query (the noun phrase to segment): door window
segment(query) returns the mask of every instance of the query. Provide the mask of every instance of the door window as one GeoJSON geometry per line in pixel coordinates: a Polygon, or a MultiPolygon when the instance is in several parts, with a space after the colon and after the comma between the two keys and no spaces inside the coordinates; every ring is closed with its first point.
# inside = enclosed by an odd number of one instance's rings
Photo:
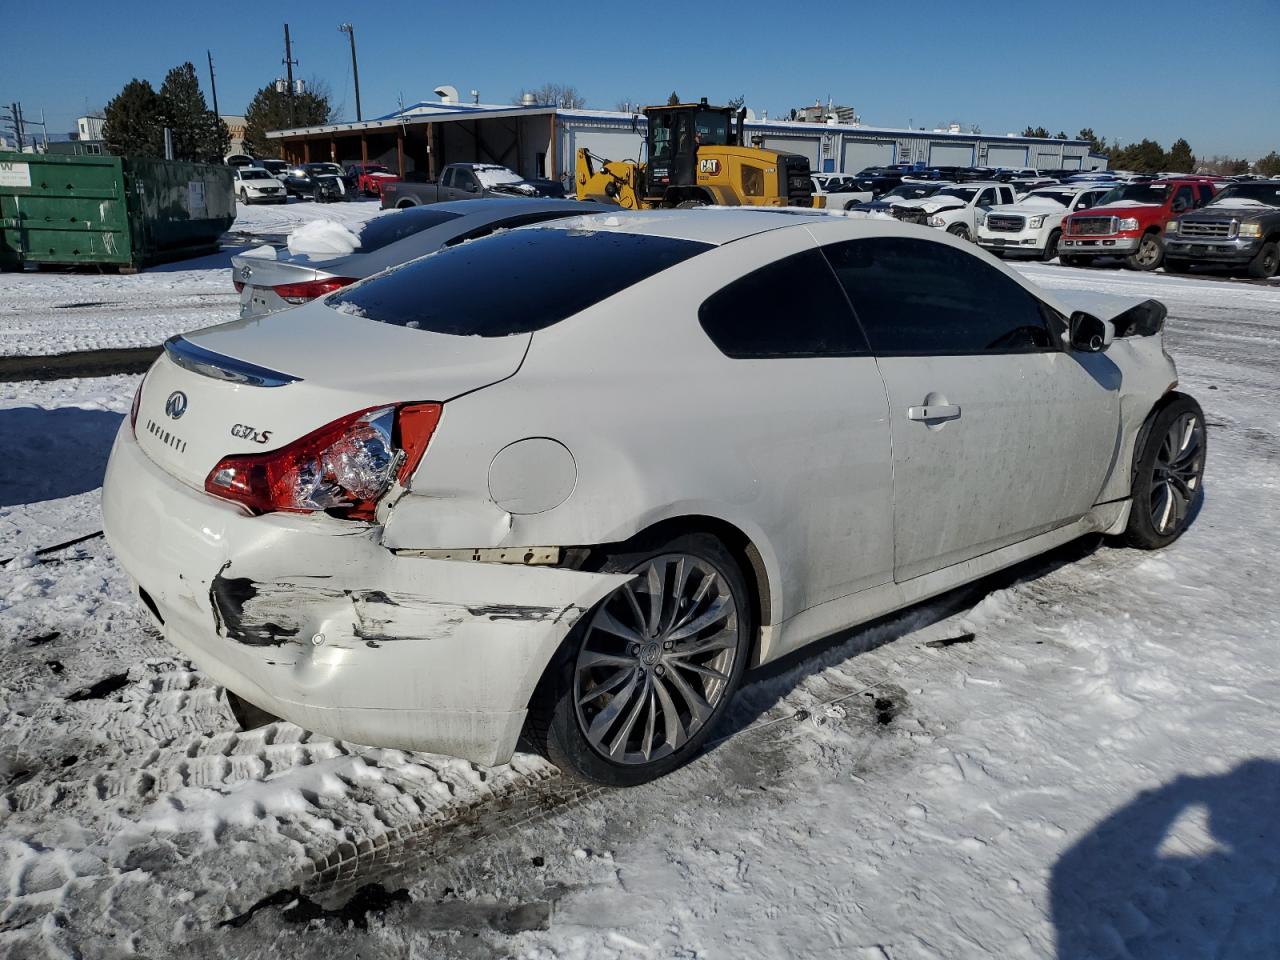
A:
{"type": "Polygon", "coordinates": [[[1011,187],[1001,187],[999,190],[1001,197],[1000,202],[1004,204],[1013,204],[1016,200],[1014,192],[1011,187]]]}
{"type": "Polygon", "coordinates": [[[1014,280],[965,251],[944,244],[911,238],[881,238],[847,241],[822,248],[850,300],[874,353],[881,355],[962,355],[1048,351],[1053,347],[1042,304],[1014,280]]]}
{"type": "Polygon", "coordinates": [[[1181,212],[1192,208],[1195,204],[1195,199],[1193,190],[1190,185],[1184,185],[1175,192],[1172,204],[1172,208],[1173,212],[1181,212]]]}
{"type": "Polygon", "coordinates": [[[855,356],[868,354],[866,343],[846,299],[823,256],[815,249],[787,257],[740,277],[708,298],[699,309],[699,321],[711,340],[727,357],[746,359],[855,356]]]}
{"type": "Polygon", "coordinates": [[[446,187],[451,187],[455,186],[455,176],[456,170],[453,168],[449,168],[444,173],[442,181],[442,185],[446,187]]]}

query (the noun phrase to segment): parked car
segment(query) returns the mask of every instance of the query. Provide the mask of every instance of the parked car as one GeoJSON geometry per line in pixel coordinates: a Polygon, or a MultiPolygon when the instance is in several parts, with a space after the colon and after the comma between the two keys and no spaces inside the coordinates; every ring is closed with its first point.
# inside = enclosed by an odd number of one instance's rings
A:
{"type": "Polygon", "coordinates": [[[320,162],[304,164],[291,168],[285,176],[283,182],[289,194],[300,198],[324,202],[347,199],[348,195],[342,169],[335,163],[320,162]]]}
{"type": "Polygon", "coordinates": [[[274,203],[279,204],[287,202],[287,195],[284,185],[263,167],[235,166],[233,170],[233,190],[239,202],[247,205],[253,203],[274,203]]]}
{"type": "Polygon", "coordinates": [[[621,786],[654,779],[695,756],[724,713],[746,669],[1088,534],[1112,533],[1143,549],[1171,544],[1197,515],[1205,453],[1205,419],[1193,398],[1170,390],[1178,375],[1163,346],[1160,303],[1090,298],[1087,311],[946,234],[898,223],[746,209],[611,213],[515,230],[438,252],[294,310],[172,337],[144,380],[116,439],[102,493],[106,536],[159,629],[241,708],[246,704],[340,740],[449,754],[489,765],[508,759],[522,731],[567,774],[621,786]]]}
{"type": "Polygon", "coordinates": [[[1035,256],[1044,261],[1051,261],[1057,256],[1064,218],[1068,213],[1092,208],[1111,188],[1105,185],[1082,185],[1047,186],[1033,191],[1013,204],[994,206],[977,218],[976,240],[981,246],[998,256],[1013,254],[1035,256]]]}
{"type": "Polygon", "coordinates": [[[905,201],[893,207],[893,215],[904,222],[922,224],[945,230],[953,235],[966,240],[974,239],[977,217],[998,204],[1013,204],[1017,197],[1009,184],[974,182],[949,186],[926,198],[905,201]]]}
{"type": "Polygon", "coordinates": [[[823,209],[848,210],[862,203],[872,201],[873,191],[860,189],[852,176],[834,175],[814,175],[812,179],[814,184],[814,195],[823,197],[823,209]]]}
{"type": "Polygon", "coordinates": [[[445,166],[438,181],[404,179],[385,184],[382,193],[382,207],[389,209],[454,200],[462,200],[501,196],[551,197],[558,198],[565,196],[564,186],[557,181],[524,179],[506,167],[491,164],[469,163],[454,163],[445,166]]]}
{"type": "Polygon", "coordinates": [[[862,170],[856,175],[855,184],[859,189],[871,191],[874,199],[900,185],[904,178],[904,170],[894,167],[869,167],[862,170]]]}
{"type": "Polygon", "coordinates": [[[1164,229],[1167,222],[1182,213],[1203,205],[1214,196],[1215,189],[1209,178],[1180,178],[1142,183],[1126,183],[1117,185],[1103,197],[1097,206],[1085,212],[1071,214],[1064,219],[1059,257],[1061,264],[1077,266],[1091,264],[1097,256],[1121,256],[1130,269],[1146,271],[1155,270],[1164,260],[1164,229]]]}
{"type": "Polygon", "coordinates": [[[1016,197],[1020,199],[1033,191],[1042,187],[1056,186],[1058,182],[1050,178],[1044,177],[1034,177],[1030,178],[1017,178],[1007,181],[1000,182],[1006,182],[1013,188],[1016,197]]]}
{"type": "Polygon", "coordinates": [[[945,181],[927,182],[916,182],[904,180],[902,184],[882,194],[875,200],[855,206],[853,210],[868,213],[891,213],[894,205],[910,200],[915,200],[930,197],[953,184],[945,181]]]}
{"type": "Polygon", "coordinates": [[[611,205],[571,200],[496,198],[482,201],[456,201],[396,211],[373,218],[360,230],[357,246],[348,254],[315,256],[304,252],[279,251],[271,258],[242,254],[231,258],[231,276],[240,297],[240,317],[260,317],[313,300],[389,268],[443,248],[503,230],[538,222],[613,209],[611,205]]]}
{"type": "Polygon", "coordinates": [[[380,197],[383,184],[398,177],[385,165],[376,163],[352,163],[345,168],[345,179],[349,192],[357,196],[380,197]]]}
{"type": "Polygon", "coordinates": [[[284,177],[290,169],[290,164],[284,160],[274,159],[264,159],[260,161],[257,161],[256,165],[266,170],[274,177],[282,182],[284,177]]]}
{"type": "Polygon", "coordinates": [[[1194,265],[1244,267],[1251,278],[1263,279],[1275,276],[1280,270],[1280,180],[1256,180],[1232,184],[1199,209],[1179,216],[1165,225],[1165,270],[1184,274],[1194,265]]]}

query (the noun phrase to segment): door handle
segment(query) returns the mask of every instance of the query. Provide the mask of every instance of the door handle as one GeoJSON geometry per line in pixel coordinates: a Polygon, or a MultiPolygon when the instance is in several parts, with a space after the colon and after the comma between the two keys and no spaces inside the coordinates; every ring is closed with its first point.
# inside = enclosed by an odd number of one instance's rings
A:
{"type": "Polygon", "coordinates": [[[933,423],[957,419],[961,417],[961,409],[959,405],[943,404],[929,404],[922,406],[910,406],[907,413],[908,419],[928,423],[933,423]]]}

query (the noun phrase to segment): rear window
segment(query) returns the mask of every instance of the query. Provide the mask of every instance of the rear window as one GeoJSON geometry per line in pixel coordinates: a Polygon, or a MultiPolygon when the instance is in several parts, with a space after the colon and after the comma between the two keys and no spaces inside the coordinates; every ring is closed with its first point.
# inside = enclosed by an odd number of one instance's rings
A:
{"type": "Polygon", "coordinates": [[[524,229],[445,249],[325,299],[329,307],[379,322],[451,335],[497,337],[542,330],[624,289],[711,248],[708,244],[693,241],[577,229],[524,229]]]}
{"type": "Polygon", "coordinates": [[[418,206],[382,215],[370,221],[359,233],[360,243],[355,252],[368,253],[382,248],[392,243],[457,218],[460,214],[441,211],[429,206],[418,206]]]}

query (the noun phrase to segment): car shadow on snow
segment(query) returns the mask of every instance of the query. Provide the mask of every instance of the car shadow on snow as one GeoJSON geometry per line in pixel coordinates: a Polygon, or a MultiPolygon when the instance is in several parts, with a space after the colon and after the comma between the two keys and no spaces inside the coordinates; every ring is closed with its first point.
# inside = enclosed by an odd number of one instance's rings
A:
{"type": "Polygon", "coordinates": [[[51,409],[35,407],[0,408],[0,448],[5,454],[0,460],[0,507],[57,499],[91,491],[101,486],[107,460],[123,415],[114,412],[67,407],[51,409]]]}
{"type": "MultiPolygon", "coordinates": [[[[748,672],[731,705],[704,750],[713,750],[750,726],[810,676],[883,646],[975,606],[990,593],[1045,576],[1062,567],[1080,562],[1098,550],[1105,541],[1102,536],[1085,537],[916,605],[819,640],[748,672]]],[[[848,667],[857,674],[857,660],[853,659],[848,667]]]]}
{"type": "Polygon", "coordinates": [[[1052,917],[1057,937],[1057,960],[1090,960],[1101,957],[1124,957],[1133,960],[1189,960],[1212,957],[1280,958],[1280,761],[1253,758],[1220,775],[1181,776],[1156,789],[1144,792],[1101,822],[1061,856],[1051,873],[1050,890],[1052,917]]]}

